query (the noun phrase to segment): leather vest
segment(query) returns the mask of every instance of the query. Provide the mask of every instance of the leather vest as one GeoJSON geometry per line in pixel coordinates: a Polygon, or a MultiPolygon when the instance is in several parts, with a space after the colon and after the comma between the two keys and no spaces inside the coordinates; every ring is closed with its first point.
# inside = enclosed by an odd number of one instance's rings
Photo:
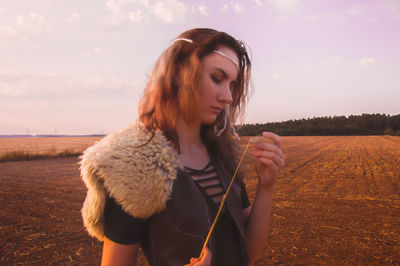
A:
{"type": "MultiPolygon", "coordinates": [[[[167,207],[161,212],[153,216],[149,222],[147,236],[145,240],[142,244],[142,248],[150,264],[156,266],[183,265],[189,263],[190,257],[199,257],[203,245],[213,221],[209,214],[207,203],[201,192],[190,176],[182,170],[178,168],[177,179],[174,181],[171,199],[167,201],[167,207]]],[[[240,187],[235,181],[225,203],[240,233],[240,240],[244,259],[248,265],[248,255],[244,239],[245,233],[241,217],[241,198],[240,187]]],[[[225,192],[231,181],[224,177],[217,166],[217,170],[225,190],[225,192]]],[[[215,241],[212,234],[208,246],[212,253],[215,249],[215,241]]]]}

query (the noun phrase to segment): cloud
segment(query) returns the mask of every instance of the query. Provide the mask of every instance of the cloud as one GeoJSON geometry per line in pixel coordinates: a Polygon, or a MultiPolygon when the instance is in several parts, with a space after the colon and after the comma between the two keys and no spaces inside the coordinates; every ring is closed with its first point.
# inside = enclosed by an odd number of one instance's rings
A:
{"type": "Polygon", "coordinates": [[[78,91],[81,96],[85,95],[87,96],[101,94],[107,94],[117,92],[125,93],[126,92],[132,92],[140,89],[140,82],[134,79],[127,79],[110,76],[91,76],[83,78],[60,75],[53,73],[40,73],[24,72],[18,69],[0,69],[0,102],[6,101],[11,98],[20,97],[26,99],[38,100],[45,99],[52,99],[61,95],[67,96],[70,98],[76,98],[78,91]]]}
{"type": "Polygon", "coordinates": [[[360,6],[354,6],[350,8],[347,12],[349,14],[355,16],[361,15],[365,10],[365,8],[360,6]]]}
{"type": "Polygon", "coordinates": [[[87,78],[83,80],[78,80],[74,82],[79,84],[78,87],[81,87],[84,91],[93,92],[91,91],[102,92],[123,92],[131,90],[134,88],[138,87],[137,82],[134,82],[123,79],[112,77],[93,76],[87,78]]]}
{"type": "Polygon", "coordinates": [[[233,5],[233,9],[236,14],[240,14],[243,13],[243,7],[238,3],[234,3],[233,5]]]}
{"type": "Polygon", "coordinates": [[[368,18],[367,16],[365,20],[368,21],[373,22],[377,22],[378,20],[376,17],[372,16],[368,16],[368,18]]]}
{"type": "Polygon", "coordinates": [[[284,76],[278,71],[274,70],[272,73],[273,79],[278,80],[282,78],[284,76]]]}
{"type": "Polygon", "coordinates": [[[45,18],[37,13],[32,13],[28,15],[18,15],[16,21],[16,22],[19,27],[27,30],[34,34],[37,34],[41,32],[52,28],[45,18]]]}
{"type": "Polygon", "coordinates": [[[110,22],[113,24],[117,25],[124,21],[125,20],[125,16],[124,14],[121,6],[122,2],[115,0],[107,0],[105,3],[106,7],[104,8],[110,12],[112,17],[110,22]]]}
{"type": "Polygon", "coordinates": [[[128,20],[134,23],[150,22],[155,21],[154,16],[157,21],[161,21],[168,24],[171,23],[178,23],[184,21],[187,15],[187,8],[185,3],[179,0],[161,0],[151,3],[147,0],[106,0],[105,5],[105,9],[111,13],[111,18],[109,22],[114,25],[119,25],[128,20]]]}
{"type": "Polygon", "coordinates": [[[6,36],[7,37],[12,36],[16,36],[17,34],[17,33],[16,29],[10,26],[6,25],[0,25],[0,35],[6,36]]]}
{"type": "Polygon", "coordinates": [[[187,13],[187,8],[185,4],[186,3],[181,2],[178,0],[166,0],[162,1],[158,1],[152,6],[151,13],[156,16],[156,18],[164,22],[169,24],[170,23],[179,22],[183,21],[186,17],[187,13]]]}
{"type": "Polygon", "coordinates": [[[81,54],[84,55],[88,56],[101,54],[103,51],[102,49],[96,46],[93,47],[87,50],[82,52],[81,54]]]}
{"type": "Polygon", "coordinates": [[[198,9],[201,14],[205,16],[208,16],[209,14],[207,10],[207,6],[205,5],[202,5],[198,6],[198,9]]]}
{"type": "Polygon", "coordinates": [[[236,2],[234,3],[235,2],[230,2],[230,5],[226,4],[223,5],[221,9],[221,12],[224,13],[229,12],[227,11],[231,8],[234,12],[234,13],[239,14],[243,13],[244,9],[240,4],[236,2]]]}
{"type": "Polygon", "coordinates": [[[371,22],[375,22],[379,19],[376,18],[377,12],[376,14],[376,9],[370,7],[364,6],[354,6],[347,10],[347,13],[351,16],[358,17],[362,16],[365,21],[371,22]]]}
{"type": "Polygon", "coordinates": [[[269,0],[270,3],[276,8],[281,11],[286,12],[293,12],[297,10],[297,7],[299,3],[299,0],[269,0]]]}
{"type": "Polygon", "coordinates": [[[131,122],[136,112],[136,103],[140,95],[141,85],[135,78],[123,78],[112,76],[91,76],[82,78],[75,75],[23,72],[18,69],[0,69],[0,122],[2,135],[16,131],[25,132],[27,128],[33,131],[47,132],[57,127],[61,132],[67,130],[86,132],[93,132],[91,126],[95,125],[99,128],[111,126],[115,130],[131,122]],[[98,121],[94,122],[94,112],[98,121]]]}
{"type": "Polygon", "coordinates": [[[4,69],[0,70],[0,82],[6,82],[18,79],[21,75],[21,72],[17,69],[4,69]]]}
{"type": "Polygon", "coordinates": [[[26,88],[28,87],[30,82],[28,81],[27,76],[19,70],[17,69],[3,69],[1,70],[0,71],[0,93],[1,97],[0,98],[4,98],[6,96],[13,96],[13,97],[22,95],[27,93],[30,91],[26,88]]]}
{"type": "Polygon", "coordinates": [[[365,58],[361,58],[360,57],[359,62],[362,67],[369,67],[375,64],[375,59],[371,57],[363,57],[365,58]]]}
{"type": "Polygon", "coordinates": [[[260,0],[253,0],[253,3],[254,1],[256,5],[259,6],[263,6],[264,5],[262,1],[260,0]]]}
{"type": "Polygon", "coordinates": [[[149,0],[120,0],[119,2],[122,4],[128,3],[129,4],[138,4],[144,7],[149,7],[150,5],[149,0]]]}
{"type": "Polygon", "coordinates": [[[30,98],[40,99],[47,96],[52,97],[50,94],[54,93],[58,89],[61,93],[65,88],[65,81],[61,81],[59,76],[54,73],[49,72],[41,73],[22,72],[20,69],[12,68],[10,69],[0,69],[0,102],[4,101],[7,102],[11,98],[19,97],[24,98],[30,98]]]}
{"type": "Polygon", "coordinates": [[[140,23],[143,19],[143,15],[141,10],[139,8],[138,10],[130,12],[129,11],[128,17],[130,21],[136,23],[140,23]]]}
{"type": "Polygon", "coordinates": [[[229,7],[228,8],[228,4],[224,4],[221,9],[222,12],[225,13],[227,12],[229,7]]]}
{"type": "Polygon", "coordinates": [[[329,20],[335,23],[343,23],[345,19],[344,18],[344,17],[336,13],[331,13],[329,17],[329,20]]]}
{"type": "Polygon", "coordinates": [[[0,7],[0,14],[4,14],[9,13],[9,10],[8,10],[4,8],[0,7]]]}
{"type": "Polygon", "coordinates": [[[398,18],[400,18],[400,1],[396,0],[389,0],[385,1],[382,1],[383,5],[384,3],[384,8],[391,14],[398,18]]]}
{"type": "Polygon", "coordinates": [[[334,62],[339,63],[341,63],[345,60],[343,58],[339,56],[335,56],[333,59],[334,62]]]}
{"type": "Polygon", "coordinates": [[[15,28],[8,25],[0,25],[0,58],[1,56],[4,61],[4,55],[10,55],[8,51],[10,47],[11,49],[15,40],[18,39],[18,32],[15,28]]]}
{"type": "Polygon", "coordinates": [[[74,12],[71,16],[67,17],[65,21],[68,23],[72,24],[75,23],[79,23],[80,21],[80,16],[76,13],[74,12]]]}
{"type": "Polygon", "coordinates": [[[307,16],[306,19],[306,20],[311,21],[315,21],[321,18],[320,17],[319,15],[309,15],[311,16],[307,16]]]}
{"type": "Polygon", "coordinates": [[[3,20],[6,16],[12,15],[12,12],[8,9],[0,7],[0,15],[3,20]]]}

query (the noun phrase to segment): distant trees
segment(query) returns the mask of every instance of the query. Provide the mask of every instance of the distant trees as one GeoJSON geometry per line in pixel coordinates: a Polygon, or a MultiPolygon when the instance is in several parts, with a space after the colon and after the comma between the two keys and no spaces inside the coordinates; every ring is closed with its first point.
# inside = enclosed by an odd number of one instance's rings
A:
{"type": "Polygon", "coordinates": [[[276,122],[261,124],[245,124],[238,128],[238,134],[245,136],[253,136],[261,134],[264,131],[271,131],[282,136],[312,136],[343,135],[393,135],[400,136],[400,115],[390,115],[375,113],[377,114],[368,114],[344,116],[315,117],[306,119],[291,120],[280,122],[276,122]]]}

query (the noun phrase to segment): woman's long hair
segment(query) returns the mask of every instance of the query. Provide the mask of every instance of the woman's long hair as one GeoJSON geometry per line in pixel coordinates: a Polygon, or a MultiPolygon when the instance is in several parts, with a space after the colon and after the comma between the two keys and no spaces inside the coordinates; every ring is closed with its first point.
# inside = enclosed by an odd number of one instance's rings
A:
{"type": "Polygon", "coordinates": [[[162,54],[155,64],[139,104],[139,120],[149,131],[161,130],[166,137],[179,149],[179,142],[176,129],[178,117],[182,116],[186,121],[190,121],[197,105],[199,92],[198,85],[203,72],[201,61],[204,57],[220,47],[225,46],[235,51],[239,59],[239,70],[236,86],[231,90],[232,102],[217,117],[215,123],[201,126],[201,137],[211,156],[222,168],[224,174],[231,175],[235,169],[240,146],[234,142],[231,134],[230,121],[232,125],[238,118],[242,118],[248,98],[250,89],[250,82],[251,64],[245,45],[226,33],[206,28],[196,28],[184,32],[177,37],[189,39],[194,43],[180,40],[173,42],[162,54]],[[225,120],[227,114],[227,127],[219,137],[216,136],[216,131],[224,126],[225,120]]]}

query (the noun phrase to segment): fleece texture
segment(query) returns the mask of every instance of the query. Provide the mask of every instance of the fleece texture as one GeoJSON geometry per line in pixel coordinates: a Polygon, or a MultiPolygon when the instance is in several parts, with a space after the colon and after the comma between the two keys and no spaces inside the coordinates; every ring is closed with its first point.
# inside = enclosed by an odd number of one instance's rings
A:
{"type": "Polygon", "coordinates": [[[80,161],[81,176],[88,190],[81,212],[85,226],[90,235],[103,241],[104,233],[103,213],[107,193],[117,201],[127,213],[139,218],[146,218],[163,210],[166,206],[166,202],[170,197],[179,164],[177,154],[166,139],[159,131],[151,139],[152,134],[138,125],[132,125],[115,133],[108,135],[94,145],[85,150],[80,161]]]}

